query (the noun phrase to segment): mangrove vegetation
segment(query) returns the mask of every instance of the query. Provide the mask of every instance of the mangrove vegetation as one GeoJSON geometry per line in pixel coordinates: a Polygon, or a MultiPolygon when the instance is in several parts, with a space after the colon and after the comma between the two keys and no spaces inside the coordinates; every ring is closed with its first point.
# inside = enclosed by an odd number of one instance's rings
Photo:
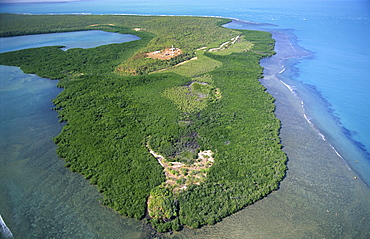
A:
{"type": "Polygon", "coordinates": [[[195,228],[205,225],[210,225],[260,199],[277,189],[286,172],[286,155],[282,152],[279,135],[280,122],[274,115],[274,100],[258,81],[263,75],[260,60],[273,54],[274,41],[268,32],[236,30],[221,27],[230,20],[217,18],[170,16],[130,16],[24,15],[0,14],[0,37],[6,37],[23,35],[72,31],[101,30],[140,36],[140,40],[85,49],[69,49],[64,51],[58,46],[28,49],[0,54],[0,64],[20,67],[25,72],[60,81],[58,86],[64,89],[53,102],[62,122],[66,122],[61,132],[53,139],[57,146],[57,154],[65,160],[65,164],[71,171],[80,173],[103,194],[102,204],[113,209],[122,215],[146,220],[159,231],[179,230],[184,226],[195,228]],[[181,48],[181,53],[162,59],[147,56],[158,53],[181,48]]]}

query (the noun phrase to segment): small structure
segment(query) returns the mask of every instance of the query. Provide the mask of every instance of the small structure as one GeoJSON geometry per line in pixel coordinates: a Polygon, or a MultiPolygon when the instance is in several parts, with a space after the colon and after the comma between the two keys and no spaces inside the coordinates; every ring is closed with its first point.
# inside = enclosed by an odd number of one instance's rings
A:
{"type": "Polygon", "coordinates": [[[181,49],[177,48],[175,48],[172,44],[172,46],[171,48],[167,48],[163,50],[159,50],[152,52],[146,53],[145,56],[149,58],[167,60],[173,58],[182,54],[182,53],[181,49]]]}

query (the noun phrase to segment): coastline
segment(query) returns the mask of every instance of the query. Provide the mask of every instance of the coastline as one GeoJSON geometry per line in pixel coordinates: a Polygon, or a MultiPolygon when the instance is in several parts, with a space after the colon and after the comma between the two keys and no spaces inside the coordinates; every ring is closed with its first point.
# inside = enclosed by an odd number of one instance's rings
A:
{"type": "MultiPolygon", "coordinates": [[[[259,87],[261,96],[262,95],[266,95],[263,88],[259,85],[258,78],[261,74],[261,68],[257,65],[259,61],[262,58],[258,55],[254,54],[252,54],[256,59],[252,62],[250,62],[254,64],[249,66],[254,69],[255,68],[257,69],[259,73],[255,73],[254,80],[253,84],[259,87]]],[[[268,155],[266,159],[270,160],[271,162],[276,164],[277,161],[272,161],[274,160],[281,159],[281,165],[284,171],[285,171],[285,155],[280,151],[279,151],[279,155],[281,155],[281,157],[276,156],[276,158],[272,157],[271,156],[272,152],[271,151],[273,150],[266,150],[268,155]]],[[[264,42],[265,45],[266,46],[258,49],[262,49],[266,48],[266,55],[269,51],[271,55],[272,54],[273,42],[270,38],[270,35],[266,33],[265,35],[267,42],[264,42]]],[[[268,112],[271,117],[267,117],[275,120],[275,117],[273,115],[273,110],[274,108],[270,97],[269,95],[267,100],[270,104],[269,112],[268,112]]],[[[275,123],[274,127],[276,134],[275,133],[274,143],[278,144],[279,141],[277,136],[277,132],[280,125],[281,124],[275,123]]],[[[273,185],[273,188],[267,187],[263,189],[264,191],[260,190],[259,194],[260,193],[264,193],[268,190],[272,190],[277,188],[277,185],[273,185]]],[[[282,177],[283,176],[277,175],[273,178],[280,181],[282,177]]],[[[242,69],[235,70],[235,68],[232,68],[237,72],[244,72],[244,70],[242,69]]],[[[256,155],[261,154],[264,149],[263,149],[257,152],[256,155]]],[[[279,144],[276,148],[277,150],[280,150],[280,146],[279,144]]],[[[239,209],[243,207],[243,205],[239,205],[239,209]]],[[[236,211],[233,209],[235,211],[229,212],[229,214],[228,215],[236,211]]],[[[265,124],[261,124],[263,128],[264,126],[265,128],[265,124]]],[[[256,196],[256,199],[260,198],[260,196],[256,196]]],[[[220,207],[224,204],[221,202],[220,207]]],[[[258,36],[260,34],[254,33],[258,36]]],[[[244,79],[241,77],[239,77],[239,79],[244,79]]],[[[248,110],[248,109],[244,111],[245,112],[249,111],[248,110]]],[[[237,197],[236,197],[234,199],[234,200],[239,198],[237,197]]],[[[215,209],[217,210],[220,208],[218,207],[215,209]]],[[[218,190],[221,191],[226,191],[224,190],[218,190]]],[[[276,171],[280,172],[277,169],[276,171]]],[[[57,106],[58,108],[58,104],[56,104],[57,106]]],[[[233,184],[233,180],[231,183],[233,184]]],[[[258,129],[257,125],[256,128],[258,129]]],[[[262,195],[265,196],[266,194],[262,195]]],[[[250,195],[245,195],[248,196],[250,195]]]]}
{"type": "MultiPolygon", "coordinates": [[[[283,67],[282,71],[267,74],[274,74],[274,78],[286,87],[301,105],[303,117],[324,143],[329,145],[330,149],[339,157],[341,162],[345,165],[348,170],[352,170],[357,174],[356,179],[360,178],[369,190],[370,188],[370,179],[366,176],[370,169],[370,156],[366,149],[361,147],[360,143],[351,137],[351,132],[341,124],[340,119],[332,111],[330,103],[322,96],[320,92],[310,85],[307,85],[296,78],[299,73],[299,66],[297,69],[296,64],[301,60],[309,60],[314,57],[314,53],[305,51],[307,50],[302,48],[295,43],[288,42],[289,47],[283,47],[282,51],[289,52],[280,58],[277,64],[283,67]],[[297,56],[297,52],[304,53],[297,56]],[[292,50],[290,53],[287,48],[291,48],[292,50]],[[294,48],[298,50],[293,50],[294,48]]],[[[286,34],[281,32],[269,31],[275,35],[286,34]]],[[[290,39],[290,35],[285,38],[290,39]]],[[[293,39],[294,42],[297,40],[293,39]]]]}
{"type": "Polygon", "coordinates": [[[264,68],[264,77],[260,82],[266,87],[268,92],[276,99],[276,116],[281,120],[282,126],[280,133],[284,152],[288,155],[288,169],[286,177],[281,183],[279,189],[261,200],[230,216],[214,226],[208,226],[199,230],[196,234],[190,230],[186,229],[180,238],[211,238],[215,235],[222,238],[285,238],[293,236],[297,238],[303,238],[308,236],[314,238],[368,238],[370,230],[370,226],[367,222],[367,218],[370,212],[370,191],[365,182],[361,180],[358,174],[350,168],[344,159],[338,152],[312,124],[306,115],[301,100],[294,92],[291,87],[280,79],[278,75],[289,69],[289,65],[282,68],[282,59],[289,59],[288,54],[295,51],[289,40],[283,33],[273,32],[273,37],[276,41],[275,50],[277,54],[270,58],[262,60],[261,64],[264,68]],[[246,234],[246,225],[248,225],[248,234],[246,234]],[[232,232],[227,228],[233,228],[232,232]]]}
{"type": "Polygon", "coordinates": [[[330,104],[313,85],[307,85],[296,78],[299,73],[299,69],[295,65],[302,60],[309,60],[315,56],[315,53],[303,48],[296,43],[297,39],[291,29],[281,29],[279,30],[268,28],[275,25],[269,24],[260,24],[260,27],[252,22],[232,18],[233,22],[224,26],[231,25],[230,28],[254,30],[266,31],[272,33],[277,43],[287,41],[286,44],[280,44],[283,49],[278,52],[278,56],[273,57],[276,59],[263,59],[260,63],[273,61],[277,68],[269,72],[264,65],[261,65],[265,68],[264,75],[270,75],[274,74],[277,81],[284,85],[300,102],[302,110],[302,114],[306,120],[318,135],[326,142],[342,161],[349,170],[353,170],[358,174],[357,178],[361,178],[370,191],[370,178],[365,176],[370,170],[370,153],[366,151],[365,146],[353,139],[350,135],[355,134],[343,126],[337,116],[332,111],[330,104]],[[321,109],[316,109],[316,105],[320,105],[321,109]]]}
{"type": "Polygon", "coordinates": [[[0,216],[0,235],[4,237],[4,239],[11,238],[13,238],[13,234],[12,233],[5,223],[1,215],[0,216]]]}
{"type": "MultiPolygon", "coordinates": [[[[204,6],[200,6],[202,10],[192,11],[184,10],[180,8],[170,8],[170,10],[163,8],[159,11],[151,4],[147,4],[148,8],[142,7],[138,8],[134,7],[137,5],[126,4],[128,8],[120,11],[116,8],[103,9],[98,3],[99,8],[93,7],[88,7],[83,4],[76,4],[76,7],[70,8],[67,7],[66,10],[60,11],[59,9],[55,9],[50,13],[50,10],[46,12],[17,7],[9,7],[9,9],[3,9],[9,12],[24,14],[25,13],[36,14],[53,14],[57,15],[62,14],[81,14],[98,15],[102,14],[107,15],[142,15],[151,16],[155,15],[170,16],[179,16],[220,17],[234,19],[236,20],[241,19],[252,20],[255,26],[267,27],[275,24],[285,26],[289,26],[292,30],[292,24],[281,24],[278,22],[283,21],[284,16],[281,12],[277,12],[272,8],[271,10],[261,9],[255,12],[255,6],[249,4],[246,9],[239,9],[245,14],[242,15],[237,12],[232,12],[229,10],[225,11],[217,8],[219,4],[215,4],[215,9],[207,10],[210,8],[202,9],[204,6]],[[260,11],[263,11],[267,13],[262,16],[260,11]],[[273,24],[262,24],[260,23],[269,22],[273,24]],[[274,19],[273,14],[280,17],[274,19]],[[79,9],[82,5],[84,8],[79,9]]],[[[366,152],[366,148],[361,143],[361,138],[356,137],[356,130],[361,134],[361,129],[352,126],[355,124],[353,122],[351,126],[347,124],[348,131],[343,126],[342,130],[347,132],[341,132],[344,136],[348,138],[348,143],[355,144],[355,150],[362,149],[366,152]]],[[[299,17],[295,14],[293,14],[292,19],[300,22],[308,27],[312,27],[311,22],[315,21],[316,17],[321,17],[325,22],[325,17],[321,15],[321,11],[318,11],[315,15],[310,18],[306,16],[299,17]]],[[[337,151],[343,156],[350,150],[344,149],[346,145],[336,145],[337,151]]],[[[367,160],[366,171],[370,171],[370,153],[368,149],[366,156],[367,160]]],[[[364,167],[352,163],[352,167],[357,167],[358,172],[361,167],[364,167]]],[[[279,4],[282,9],[289,8],[283,4],[279,4]]],[[[305,15],[314,9],[307,8],[305,15]]],[[[367,15],[364,15],[359,19],[366,20],[367,15]]],[[[350,18],[346,19],[350,22],[356,19],[350,18]]],[[[316,49],[311,46],[305,45],[311,49],[316,49]]],[[[339,11],[343,7],[336,6],[339,11]]],[[[370,186],[370,178],[366,183],[370,186]]],[[[327,97],[326,91],[324,93],[323,97],[327,97]]],[[[351,156],[353,155],[353,151],[347,155],[351,156]]],[[[337,103],[338,102],[333,102],[333,108],[337,103]]],[[[344,93],[341,92],[335,95],[340,95],[344,93]]],[[[341,118],[337,121],[340,125],[341,118]]],[[[324,72],[326,70],[321,69],[320,72],[324,72]]],[[[321,122],[315,122],[317,126],[321,122]]],[[[251,23],[247,21],[243,20],[245,23],[251,23]]],[[[362,133],[361,137],[364,138],[365,137],[362,133]]],[[[368,173],[364,178],[368,178],[368,173]]],[[[341,21],[341,18],[336,20],[341,21]]],[[[179,7],[182,7],[181,3],[179,7]]],[[[328,88],[327,84],[325,87],[328,88]]],[[[359,112],[358,108],[356,111],[359,112]]],[[[301,8],[298,7],[297,10],[301,8]]],[[[360,161],[359,163],[364,163],[360,161]]],[[[335,139],[335,137],[331,137],[335,139]]]]}
{"type": "Polygon", "coordinates": [[[185,229],[191,234],[197,233],[195,237],[204,238],[214,238],[215,233],[222,235],[226,238],[230,238],[230,227],[235,231],[234,237],[246,237],[246,224],[250,230],[248,237],[253,238],[259,237],[270,238],[276,238],[276,234],[283,236],[290,236],[292,231],[302,237],[309,235],[319,236],[326,235],[330,237],[337,235],[344,237],[355,236],[359,238],[365,238],[369,226],[365,224],[366,210],[369,206],[369,192],[364,190],[364,184],[359,178],[355,179],[356,173],[345,168],[336,154],[332,152],[321,136],[311,128],[302,108],[302,101],[291,93],[290,89],[282,84],[281,80],[276,77],[277,73],[283,73],[281,68],[274,69],[274,64],[263,61],[265,71],[270,70],[276,73],[272,75],[265,74],[265,78],[261,82],[275,98],[277,107],[276,113],[282,122],[281,136],[285,151],[289,157],[287,177],[283,182],[279,190],[234,215],[227,218],[221,223],[203,228],[196,232],[185,229]],[[351,219],[350,211],[360,212],[363,217],[351,219]],[[349,220],[352,227],[350,231],[346,225],[349,220]],[[354,224],[355,220],[364,223],[360,225],[354,224]],[[354,230],[358,230],[360,234],[355,235],[354,230]],[[301,220],[307,215],[308,219],[301,220]],[[355,229],[354,226],[362,226],[355,229]],[[338,231],[332,231],[339,227],[338,231]]]}

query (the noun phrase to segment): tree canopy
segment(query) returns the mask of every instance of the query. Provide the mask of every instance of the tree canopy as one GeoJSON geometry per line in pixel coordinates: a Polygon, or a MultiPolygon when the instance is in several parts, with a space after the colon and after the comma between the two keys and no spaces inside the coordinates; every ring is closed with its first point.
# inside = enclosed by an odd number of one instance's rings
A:
{"type": "Polygon", "coordinates": [[[71,49],[64,51],[58,46],[22,50],[0,54],[0,64],[18,66],[26,73],[33,73],[43,77],[60,80],[59,87],[65,88],[53,102],[61,120],[67,122],[59,135],[54,138],[58,154],[72,171],[80,173],[100,190],[104,197],[102,204],[110,207],[123,215],[140,219],[146,217],[158,231],[178,230],[185,225],[195,228],[208,224],[212,224],[275,191],[286,172],[286,155],[282,152],[279,135],[280,122],[274,115],[274,100],[259,82],[263,69],[259,64],[260,60],[273,54],[274,41],[268,32],[233,30],[221,27],[228,19],[196,17],[121,16],[29,15],[0,14],[0,36],[5,37],[32,34],[100,29],[105,31],[134,34],[142,38],[136,41],[101,46],[89,49],[71,49]],[[181,48],[182,54],[167,60],[147,58],[145,53],[161,50],[173,46],[181,48]],[[201,160],[197,155],[205,151],[212,152],[212,160],[201,160]]]}

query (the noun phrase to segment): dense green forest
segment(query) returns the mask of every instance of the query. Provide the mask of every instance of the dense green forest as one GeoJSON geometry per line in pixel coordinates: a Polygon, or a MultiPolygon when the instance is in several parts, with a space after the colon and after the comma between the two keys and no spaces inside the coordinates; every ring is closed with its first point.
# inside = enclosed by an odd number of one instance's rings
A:
{"type": "Polygon", "coordinates": [[[263,76],[260,60],[273,54],[274,42],[269,33],[226,29],[221,26],[230,20],[217,18],[191,17],[126,16],[24,15],[0,14],[0,36],[5,37],[32,34],[100,29],[106,31],[138,35],[140,40],[118,44],[112,44],[89,49],[70,49],[64,52],[60,46],[29,49],[0,54],[0,64],[18,66],[26,73],[34,73],[42,77],[59,80],[59,87],[65,88],[53,102],[61,120],[66,123],[60,134],[54,138],[58,154],[72,171],[80,173],[100,190],[104,197],[102,204],[110,207],[125,216],[148,220],[158,231],[179,230],[185,225],[194,228],[218,222],[223,218],[262,198],[277,189],[286,172],[286,157],[281,148],[279,136],[280,122],[274,115],[274,100],[257,80],[263,76]],[[167,48],[173,45],[181,49],[183,54],[168,60],[145,58],[145,53],[167,48]],[[206,150],[212,153],[212,160],[203,169],[197,154],[206,150]],[[161,161],[152,152],[159,154],[165,158],[161,161]]]}

